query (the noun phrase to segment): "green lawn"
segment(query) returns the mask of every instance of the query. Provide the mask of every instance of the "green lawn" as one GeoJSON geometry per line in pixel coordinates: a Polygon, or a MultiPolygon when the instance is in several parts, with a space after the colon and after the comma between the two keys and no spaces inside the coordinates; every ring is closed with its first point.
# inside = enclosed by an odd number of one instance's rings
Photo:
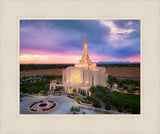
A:
{"type": "Polygon", "coordinates": [[[112,97],[110,101],[111,105],[117,108],[119,108],[123,110],[121,111],[126,110],[134,114],[136,114],[140,113],[140,95],[134,95],[124,94],[117,92],[111,92],[111,95],[112,97]]]}

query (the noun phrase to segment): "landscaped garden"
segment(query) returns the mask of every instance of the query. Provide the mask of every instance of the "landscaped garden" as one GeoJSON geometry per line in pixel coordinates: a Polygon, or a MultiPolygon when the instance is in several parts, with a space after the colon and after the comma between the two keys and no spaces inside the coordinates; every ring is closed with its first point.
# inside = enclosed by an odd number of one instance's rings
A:
{"type": "MultiPolygon", "coordinates": [[[[100,86],[95,86],[97,87],[92,87],[89,89],[91,93],[91,96],[86,97],[84,93],[82,91],[78,96],[75,91],[67,96],[71,98],[75,99],[77,103],[98,108],[104,108],[107,110],[112,110],[126,113],[139,114],[140,112],[140,95],[126,94],[118,92],[113,91],[111,92],[109,88],[100,86]]],[[[48,89],[49,91],[49,86],[50,80],[55,80],[60,82],[62,77],[63,76],[55,75],[47,75],[45,76],[35,76],[25,77],[21,78],[20,83],[20,91],[21,93],[25,93],[41,95],[47,95],[48,89]]],[[[109,76],[108,84],[112,85],[115,83],[119,86],[117,87],[123,90],[121,91],[126,90],[130,93],[134,92],[135,91],[139,91],[140,93],[140,83],[139,81],[129,80],[124,80],[118,81],[115,77],[109,76]]],[[[54,95],[61,94],[62,88],[63,87],[57,87],[54,92],[56,94],[54,95]]],[[[76,109],[72,108],[74,109],[74,113],[76,109]]]]}
{"type": "Polygon", "coordinates": [[[118,88],[119,89],[125,92],[132,93],[136,92],[140,93],[140,81],[133,80],[131,79],[117,80],[116,78],[109,75],[108,80],[108,85],[109,83],[111,87],[115,84],[117,84],[118,88]]]}
{"type": "Polygon", "coordinates": [[[112,110],[120,112],[135,114],[139,114],[140,112],[140,95],[126,94],[118,92],[113,91],[111,92],[107,87],[97,86],[96,87],[92,87],[89,89],[91,92],[91,96],[83,97],[76,95],[76,93],[72,93],[67,96],[72,97],[70,98],[75,99],[78,104],[84,104],[82,105],[92,106],[98,108],[105,108],[107,110],[112,110]],[[102,105],[103,103],[103,107],[102,105]]]}
{"type": "Polygon", "coordinates": [[[125,94],[117,92],[110,92],[110,91],[107,87],[97,86],[95,87],[91,87],[90,90],[92,94],[92,98],[95,100],[97,100],[97,103],[100,104],[102,103],[105,104],[105,109],[108,110],[115,110],[121,112],[136,114],[139,114],[140,112],[140,96],[138,95],[125,94]]]}
{"type": "Polygon", "coordinates": [[[36,76],[24,77],[20,79],[20,92],[23,93],[35,94],[42,95],[46,95],[49,89],[50,80],[55,80],[60,81],[62,77],[63,76],[55,75],[47,75],[43,76],[36,76]]]}

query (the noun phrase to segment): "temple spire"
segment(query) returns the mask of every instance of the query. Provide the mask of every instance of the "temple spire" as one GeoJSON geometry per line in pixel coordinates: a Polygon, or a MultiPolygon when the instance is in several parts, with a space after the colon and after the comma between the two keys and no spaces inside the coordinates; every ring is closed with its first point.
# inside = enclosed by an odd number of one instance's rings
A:
{"type": "Polygon", "coordinates": [[[89,60],[88,52],[87,45],[86,35],[85,34],[85,39],[84,44],[83,53],[82,60],[89,60]]]}

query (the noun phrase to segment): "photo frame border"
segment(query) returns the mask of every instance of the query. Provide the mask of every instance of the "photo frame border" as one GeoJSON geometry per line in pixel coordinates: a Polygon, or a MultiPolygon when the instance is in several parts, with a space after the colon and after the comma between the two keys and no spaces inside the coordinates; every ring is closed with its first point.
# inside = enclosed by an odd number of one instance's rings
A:
{"type": "MultiPolygon", "coordinates": [[[[19,32],[19,24],[16,22],[19,21],[21,19],[41,19],[39,18],[47,19],[52,18],[52,19],[56,16],[52,17],[46,17],[46,14],[42,15],[41,16],[37,15],[37,17],[30,15],[33,17],[26,16],[26,14],[22,16],[14,16],[14,12],[12,13],[13,17],[10,19],[12,20],[11,22],[7,22],[7,24],[13,26],[12,21],[14,24],[15,28],[12,29],[12,32],[14,31],[16,34],[16,39],[10,38],[11,40],[7,42],[6,39],[6,33],[10,30],[5,30],[6,26],[4,23],[6,21],[1,21],[1,37],[2,37],[1,44],[1,66],[1,89],[7,89],[4,91],[5,90],[1,90],[1,108],[0,112],[2,119],[1,117],[0,132],[3,133],[34,133],[38,132],[33,126],[30,126],[31,131],[26,130],[26,128],[22,126],[22,128],[20,122],[22,123],[22,120],[26,120],[26,122],[22,124],[25,126],[27,124],[31,124],[32,121],[36,123],[37,123],[37,119],[38,120],[44,121],[52,123],[53,119],[53,117],[59,120],[56,121],[63,119],[61,118],[64,118],[64,123],[68,123],[68,119],[76,120],[79,122],[84,123],[84,119],[87,122],[91,122],[87,120],[93,120],[96,122],[103,121],[101,122],[105,123],[104,118],[103,120],[104,117],[108,119],[113,120],[117,119],[122,120],[127,117],[130,118],[135,121],[135,120],[138,121],[144,118],[141,116],[145,116],[146,117],[147,112],[143,111],[143,108],[144,110],[146,106],[143,106],[143,104],[146,105],[146,100],[142,105],[143,98],[145,98],[144,94],[149,91],[143,88],[141,94],[141,107],[142,113],[139,117],[139,115],[93,115],[78,115],[78,117],[74,115],[29,115],[23,116],[25,115],[19,115],[19,113],[15,110],[13,106],[11,106],[12,110],[10,111],[14,113],[9,113],[9,117],[7,118],[6,113],[5,115],[5,110],[3,110],[1,109],[5,106],[6,102],[3,102],[6,100],[8,91],[10,91],[5,87],[9,87],[9,85],[6,85],[7,83],[6,79],[9,78],[9,80],[18,81],[19,81],[19,72],[17,71],[14,73],[10,71],[8,72],[4,69],[5,67],[5,65],[11,65],[12,62],[12,65],[14,61],[19,62],[19,57],[16,55],[19,54],[19,37],[18,38],[19,32]],[[10,59],[10,58],[9,54],[14,55],[15,55],[10,63],[5,59],[10,59]],[[12,51],[6,49],[10,47],[14,50],[17,50],[14,52],[10,52],[12,51]],[[10,121],[16,124],[13,124],[13,126],[8,122],[10,121]],[[19,129],[15,127],[19,127],[16,125],[19,125],[21,129],[19,129]],[[14,45],[11,45],[12,41],[11,43],[12,40],[14,42],[14,45]],[[5,54],[7,53],[4,53],[9,51],[10,53],[5,54]],[[11,121],[10,119],[7,119],[10,117],[11,117],[11,121]],[[5,45],[3,45],[7,43],[9,44],[5,45]],[[97,116],[101,118],[98,119],[97,116]],[[52,119],[48,119],[51,117],[52,117],[52,119]],[[3,32],[4,34],[3,36],[2,34],[3,32]],[[16,45],[16,49],[14,48],[16,45]],[[13,78],[17,77],[16,78],[16,79],[13,78]],[[34,120],[31,119],[34,118],[34,120]],[[14,128],[16,128],[16,129],[12,129],[14,128]],[[18,43],[15,42],[17,42],[18,40],[18,43]],[[16,114],[16,119],[15,117],[16,114]],[[85,117],[88,116],[87,118],[85,117]],[[12,130],[7,130],[10,129],[12,130]],[[6,56],[7,54],[7,58],[6,56]]],[[[52,133],[53,131],[57,133],[75,133],[75,127],[76,128],[78,128],[79,132],[76,132],[77,133],[106,133],[106,130],[108,131],[107,133],[127,133],[132,130],[132,133],[133,131],[136,133],[142,133],[142,131],[140,127],[136,126],[136,127],[138,131],[135,131],[135,129],[128,128],[124,128],[126,127],[126,125],[123,129],[119,130],[120,129],[114,130],[114,128],[106,129],[104,129],[104,127],[97,126],[97,128],[103,128],[102,130],[96,131],[94,132],[89,129],[88,129],[82,124],[86,130],[85,132],[75,125],[70,127],[70,129],[64,126],[63,127],[63,132],[59,130],[62,128],[56,129],[49,129],[50,131],[51,132],[47,131],[47,133],[52,133]],[[70,130],[73,129],[74,129],[74,131],[70,130]]],[[[1,17],[1,18],[5,18],[5,20],[7,20],[5,15],[9,15],[3,13],[11,13],[11,11],[7,11],[6,9],[9,8],[7,9],[14,8],[12,7],[14,4],[14,7],[19,6],[18,7],[16,10],[18,10],[18,9],[20,5],[22,5],[26,3],[33,3],[33,4],[36,8],[36,3],[38,2],[34,2],[28,1],[29,2],[24,1],[24,3],[22,2],[18,2],[20,3],[16,5],[14,1],[14,3],[9,1],[1,1],[2,10],[1,17]]],[[[114,15],[112,16],[107,16],[106,19],[108,18],[111,19],[120,19],[118,18],[125,19],[130,18],[135,19],[139,18],[141,21],[141,31],[142,32],[141,35],[141,44],[142,44],[145,42],[146,42],[145,28],[146,23],[144,23],[144,21],[146,22],[146,17],[142,15],[138,16],[135,16],[135,18],[131,15],[133,17],[127,17],[127,16],[122,18],[114,15]]],[[[155,69],[158,73],[155,73],[153,72],[156,78],[155,79],[156,82],[159,80],[159,76],[158,76],[159,72],[158,68],[160,64],[159,63],[159,47],[158,45],[159,41],[157,38],[159,34],[158,30],[153,29],[157,32],[156,38],[155,38],[157,42],[156,41],[155,47],[157,48],[154,55],[155,60],[153,60],[154,65],[156,65],[156,67],[155,69]]],[[[156,127],[153,127],[152,129],[154,128],[154,130],[151,130],[151,127],[145,132],[144,133],[152,132],[153,133],[160,133],[158,125],[159,121],[159,116],[157,116],[156,125],[156,127]]],[[[142,3],[146,6],[145,9],[151,2],[151,6],[146,9],[150,8],[153,10],[153,7],[160,2],[155,0],[153,1],[149,1],[145,2],[143,1],[139,1],[142,3]]],[[[146,75],[144,76],[144,65],[148,65],[147,61],[143,61],[143,60],[141,62],[141,77],[143,76],[144,78],[141,80],[144,81],[145,78],[148,78],[146,75]]],[[[157,94],[156,99],[158,102],[156,102],[156,106],[159,106],[159,90],[157,89],[160,87],[159,83],[156,83],[156,89],[155,88],[157,94]]],[[[141,46],[141,59],[142,59],[144,59],[147,57],[145,52],[147,51],[143,49],[145,46],[142,49],[142,45],[141,46]]],[[[10,92],[13,95],[15,95],[14,91],[18,92],[16,94],[16,97],[19,93],[19,90],[16,90],[17,88],[19,89],[19,84],[17,83],[16,85],[18,86],[10,92]]],[[[159,10],[159,6],[156,6],[156,8],[153,12],[157,13],[156,16],[157,16],[157,20],[156,24],[160,24],[159,23],[159,19],[157,11],[159,10]]],[[[116,6],[123,6],[120,4],[129,2],[130,0],[121,1],[119,2],[116,1],[116,6]]],[[[13,101],[15,105],[19,104],[19,97],[12,98],[13,101]]],[[[16,69],[16,65],[17,64],[13,65],[12,71],[19,70],[19,67],[17,68],[16,69]]],[[[45,125],[44,128],[42,127],[39,132],[39,133],[44,133],[44,130],[42,130],[47,128],[45,125]]],[[[73,14],[73,16],[68,18],[68,19],[76,19],[77,18],[73,14]]],[[[60,18],[58,17],[57,19],[67,19],[67,18],[68,17],[63,17],[61,16],[60,18]]],[[[48,3],[52,2],[56,4],[59,2],[55,1],[49,1],[46,3],[48,3]]],[[[142,82],[141,81],[141,87],[144,87],[144,82],[142,82]]],[[[65,4],[61,6],[63,6],[67,5],[67,3],[63,1],[59,0],[64,3],[65,4]]],[[[103,1],[109,3],[114,3],[115,1],[111,2],[110,0],[110,2],[106,0],[107,1],[103,1]]],[[[106,17],[102,16],[98,18],[104,19],[106,17]]],[[[9,33],[9,37],[11,37],[12,34],[13,36],[13,33],[9,33]]],[[[26,11],[30,9],[28,9],[24,9],[20,11],[26,11]]],[[[79,18],[84,19],[88,17],[86,16],[85,17],[81,17],[79,18]]],[[[158,107],[156,114],[160,111],[160,110],[158,107]]],[[[92,1],[88,0],[87,2],[91,4],[92,1]]],[[[137,1],[133,2],[132,0],[132,3],[140,3],[137,1]]],[[[77,2],[71,1],[70,2],[75,4],[77,2]]],[[[95,19],[93,16],[89,19],[95,19]]],[[[86,2],[82,0],[78,2],[86,2]]],[[[16,106],[16,109],[20,108],[18,107],[20,106],[16,106]]],[[[90,128],[92,126],[88,125],[86,125],[90,128]]],[[[155,27],[159,28],[159,26],[158,25],[155,27]]],[[[15,88],[15,86],[12,82],[11,85],[14,85],[15,88]]],[[[44,3],[42,1],[38,1],[41,3],[41,2],[44,3]]],[[[153,117],[151,116],[150,116],[149,119],[153,117]]],[[[136,7],[137,6],[133,4],[133,6],[135,6],[136,7]]],[[[111,128],[110,124],[106,124],[109,125],[111,128]]],[[[97,2],[99,1],[95,1],[93,2],[97,2]]],[[[101,3],[102,1],[98,2],[101,3]]],[[[23,6],[26,7],[26,6],[27,5],[23,6]]],[[[59,7],[61,7],[60,4],[59,7]]],[[[89,7],[91,8],[92,7],[88,6],[89,7]]],[[[49,10],[51,8],[47,9],[49,10]]],[[[33,12],[35,10],[34,8],[33,12]]],[[[150,84],[149,87],[151,87],[150,84]]],[[[117,121],[118,122],[120,123],[121,122],[117,121]]],[[[49,6],[50,8],[50,5],[48,5],[49,6]]],[[[153,36],[152,34],[151,37],[153,36]]],[[[147,50],[148,53],[148,48],[147,50]]]]}

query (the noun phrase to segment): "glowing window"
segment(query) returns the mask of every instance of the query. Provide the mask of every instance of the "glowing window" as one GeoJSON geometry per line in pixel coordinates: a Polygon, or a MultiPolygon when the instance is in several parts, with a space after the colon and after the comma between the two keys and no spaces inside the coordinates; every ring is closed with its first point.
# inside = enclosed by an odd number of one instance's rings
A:
{"type": "Polygon", "coordinates": [[[70,92],[72,92],[72,89],[74,88],[70,87],[70,92]]]}
{"type": "Polygon", "coordinates": [[[75,73],[75,77],[74,82],[77,83],[77,73],[75,73]]]}

